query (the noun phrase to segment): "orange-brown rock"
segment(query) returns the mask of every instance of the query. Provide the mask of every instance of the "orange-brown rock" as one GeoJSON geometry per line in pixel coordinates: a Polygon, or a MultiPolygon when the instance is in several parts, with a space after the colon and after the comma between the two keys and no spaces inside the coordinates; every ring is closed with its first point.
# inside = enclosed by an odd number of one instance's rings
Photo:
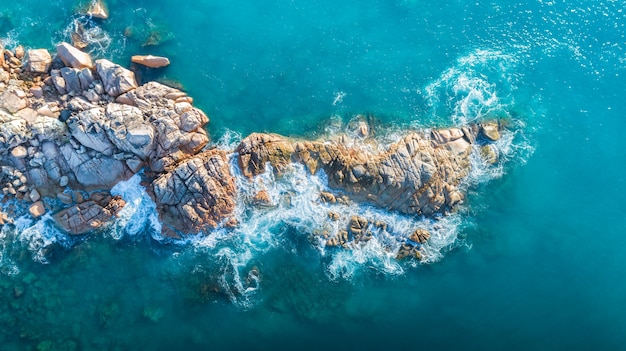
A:
{"type": "Polygon", "coordinates": [[[92,194],[89,199],[83,202],[62,210],[54,215],[55,220],[64,230],[73,235],[82,235],[99,228],[111,220],[123,207],[126,203],[118,196],[112,196],[106,192],[98,192],[92,194]]]}
{"type": "Polygon", "coordinates": [[[427,242],[430,238],[430,232],[424,229],[417,229],[409,236],[409,240],[413,241],[413,242],[422,244],[427,242]]]}
{"type": "Polygon", "coordinates": [[[139,64],[147,67],[154,68],[159,68],[164,67],[169,65],[171,63],[167,57],[156,56],[150,55],[135,55],[131,57],[131,62],[139,64]]]}
{"type": "Polygon", "coordinates": [[[213,149],[199,154],[180,163],[172,170],[162,174],[153,181],[149,189],[160,211],[160,215],[163,225],[185,234],[214,228],[225,219],[230,217],[235,207],[235,189],[234,178],[230,172],[226,152],[221,150],[213,149]]]}
{"type": "Polygon", "coordinates": [[[274,134],[261,134],[255,133],[244,139],[236,150],[239,154],[239,165],[243,174],[249,177],[257,175],[264,171],[266,162],[270,164],[279,175],[292,162],[299,162],[305,165],[313,174],[322,168],[328,176],[328,185],[332,188],[341,190],[348,194],[352,200],[369,202],[384,208],[393,209],[408,214],[416,214],[428,216],[447,211],[462,200],[463,196],[457,187],[460,181],[468,174],[471,143],[475,141],[479,130],[479,126],[473,125],[462,129],[455,128],[434,130],[429,133],[419,132],[411,132],[383,152],[376,153],[365,147],[347,145],[341,141],[316,142],[291,140],[274,134]]]}
{"type": "Polygon", "coordinates": [[[101,0],[93,0],[90,5],[87,11],[87,14],[95,18],[106,19],[109,17],[108,11],[103,1],[101,0]]]}

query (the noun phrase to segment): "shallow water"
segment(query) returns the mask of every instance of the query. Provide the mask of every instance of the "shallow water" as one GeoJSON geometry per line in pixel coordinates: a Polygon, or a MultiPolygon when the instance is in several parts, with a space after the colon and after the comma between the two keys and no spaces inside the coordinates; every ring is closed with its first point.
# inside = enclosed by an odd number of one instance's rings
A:
{"type": "MultiPolygon", "coordinates": [[[[180,83],[211,118],[208,130],[216,142],[230,144],[251,131],[270,131],[296,136],[319,136],[326,132],[341,131],[356,113],[373,113],[378,138],[389,141],[406,128],[461,123],[488,118],[513,118],[516,132],[501,174],[474,172],[465,206],[446,226],[449,240],[431,263],[386,261],[384,251],[373,247],[356,252],[321,251],[307,241],[306,229],[319,209],[311,207],[307,213],[242,213],[246,224],[234,235],[219,233],[180,244],[159,241],[146,210],[131,220],[74,242],[42,225],[1,234],[0,343],[7,350],[36,349],[142,349],[349,348],[378,349],[396,346],[435,349],[623,349],[626,338],[626,286],[620,282],[626,271],[624,190],[624,94],[626,10],[621,2],[550,1],[469,3],[455,0],[446,4],[418,1],[270,1],[261,3],[204,1],[184,5],[170,1],[108,1],[111,19],[93,23],[107,35],[108,46],[94,48],[94,55],[129,64],[131,54],[164,54],[172,59],[171,67],[143,74],[143,78],[180,83]],[[163,42],[155,46],[142,46],[151,36],[163,42]]],[[[0,4],[0,34],[7,46],[52,47],[55,41],[65,40],[76,2],[28,0],[0,4]]],[[[286,180],[283,185],[306,199],[307,191],[286,180]]],[[[136,207],[149,210],[149,202],[140,201],[136,207]]]]}

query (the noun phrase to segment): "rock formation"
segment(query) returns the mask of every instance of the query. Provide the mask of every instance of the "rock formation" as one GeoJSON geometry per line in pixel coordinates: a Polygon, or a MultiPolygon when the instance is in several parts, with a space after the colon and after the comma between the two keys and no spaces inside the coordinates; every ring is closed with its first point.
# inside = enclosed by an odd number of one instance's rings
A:
{"type": "Polygon", "coordinates": [[[12,74],[0,81],[0,165],[2,169],[1,182],[4,194],[28,202],[32,201],[31,214],[37,217],[48,211],[38,197],[56,198],[67,207],[53,215],[62,228],[73,234],[83,234],[104,224],[121,209],[124,203],[121,199],[93,195],[86,199],[74,195],[84,191],[106,192],[118,182],[129,178],[146,167],[155,181],[151,187],[166,227],[187,234],[214,227],[231,213],[234,207],[234,183],[223,151],[212,150],[199,154],[209,141],[203,126],[209,121],[205,114],[191,105],[192,99],[182,91],[153,82],[138,87],[132,72],[107,60],[97,60],[95,66],[88,55],[66,43],[58,45],[57,55],[67,66],[49,71],[50,62],[44,51],[29,50],[29,67],[22,73],[21,62],[12,59],[14,55],[2,55],[10,59],[12,74]],[[34,78],[25,76],[26,71],[35,74],[34,78]]]}
{"type": "Polygon", "coordinates": [[[164,57],[149,55],[144,56],[140,55],[136,55],[131,57],[131,62],[139,64],[147,67],[154,68],[158,68],[167,66],[171,63],[168,58],[164,57]]]}
{"type": "Polygon", "coordinates": [[[322,169],[328,175],[328,184],[332,189],[340,190],[356,201],[366,201],[380,207],[399,211],[403,213],[430,216],[450,210],[462,200],[463,196],[457,185],[469,172],[469,155],[472,145],[487,126],[471,125],[461,129],[457,128],[444,129],[427,132],[411,132],[401,140],[390,146],[387,150],[375,153],[363,146],[348,146],[340,140],[317,142],[292,140],[273,134],[253,134],[244,139],[236,150],[239,155],[239,165],[243,174],[249,177],[255,176],[263,172],[268,162],[279,175],[292,162],[299,162],[305,165],[312,174],[322,169]]]}
{"type": "MultiPolygon", "coordinates": [[[[85,234],[105,224],[123,208],[124,200],[109,193],[115,184],[141,172],[148,191],[156,203],[165,235],[175,237],[191,233],[205,232],[223,225],[228,228],[238,224],[233,216],[237,201],[236,182],[229,165],[230,151],[208,148],[209,138],[204,128],[209,121],[206,115],[192,105],[193,99],[179,90],[153,81],[139,86],[132,71],[104,59],[93,61],[89,55],[67,43],[57,45],[56,61],[47,50],[0,50],[0,185],[4,197],[21,200],[34,219],[49,211],[60,227],[74,235],[85,234]],[[64,62],[62,68],[52,62],[64,62]]],[[[296,140],[273,134],[251,134],[234,150],[242,175],[252,178],[264,172],[268,163],[279,177],[294,163],[301,163],[313,174],[323,171],[327,175],[328,185],[335,192],[322,192],[319,201],[329,204],[361,202],[410,215],[433,217],[451,211],[464,199],[458,184],[467,176],[470,166],[469,157],[475,143],[480,146],[480,153],[489,162],[497,162],[497,153],[490,143],[500,138],[500,127],[496,122],[453,128],[408,133],[400,140],[386,147],[373,144],[349,143],[343,138],[321,141],[296,140]]],[[[386,225],[353,215],[347,222],[347,226],[332,237],[326,233],[321,236],[328,247],[368,242],[375,231],[386,225]]],[[[419,256],[419,248],[431,238],[427,231],[418,228],[409,236],[398,253],[398,257],[419,256]]],[[[277,205],[266,190],[259,190],[248,202],[262,211],[277,205]]],[[[368,138],[371,133],[368,124],[361,123],[358,128],[360,138],[368,138]]],[[[12,219],[5,213],[0,213],[0,226],[12,219]]],[[[330,212],[328,221],[338,221],[340,215],[330,212]]],[[[158,62],[149,57],[141,61],[149,66],[158,62]]]]}

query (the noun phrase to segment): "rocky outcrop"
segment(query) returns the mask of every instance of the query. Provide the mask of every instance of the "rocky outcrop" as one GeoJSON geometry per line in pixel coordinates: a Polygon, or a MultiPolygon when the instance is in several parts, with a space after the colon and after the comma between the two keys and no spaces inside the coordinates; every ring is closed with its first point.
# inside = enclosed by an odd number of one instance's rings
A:
{"type": "Polygon", "coordinates": [[[218,223],[231,216],[235,206],[235,190],[234,179],[229,170],[226,153],[221,150],[213,149],[199,154],[183,162],[179,163],[175,169],[160,176],[153,181],[150,189],[156,202],[163,209],[160,213],[163,224],[171,229],[165,234],[177,236],[177,232],[192,233],[217,227],[218,223]]]}
{"type": "Polygon", "coordinates": [[[263,172],[268,162],[279,175],[292,162],[301,162],[313,173],[323,169],[328,177],[328,184],[331,188],[343,191],[355,201],[366,201],[383,208],[396,210],[403,213],[430,216],[450,210],[462,200],[463,196],[457,186],[469,171],[469,155],[471,148],[483,126],[473,125],[462,129],[454,128],[431,131],[427,133],[413,132],[405,136],[402,140],[391,145],[387,150],[375,153],[365,146],[348,146],[341,141],[315,142],[290,140],[277,135],[267,134],[253,134],[243,140],[236,150],[239,155],[239,165],[243,174],[250,178],[263,172]]]}
{"type": "Polygon", "coordinates": [[[29,50],[28,70],[23,71],[15,60],[11,86],[0,86],[0,181],[4,194],[34,204],[30,207],[32,217],[41,216],[46,210],[41,199],[48,198],[58,201],[63,209],[54,216],[62,227],[72,234],[81,234],[93,230],[116,214],[123,204],[119,199],[101,198],[82,201],[81,192],[107,191],[119,181],[127,179],[147,166],[151,172],[148,180],[165,180],[177,188],[165,189],[156,184],[152,187],[160,196],[156,200],[168,228],[186,233],[213,227],[233,210],[234,183],[224,153],[198,154],[210,139],[202,127],[209,121],[205,114],[191,105],[193,100],[182,91],[152,82],[138,88],[132,72],[107,60],[97,60],[95,69],[91,68],[91,57],[63,42],[56,53],[66,66],[48,71],[49,61],[43,51],[29,50]],[[20,72],[38,73],[32,83],[26,84],[20,72]],[[191,172],[182,179],[184,168],[191,172]],[[181,203],[172,203],[173,199],[179,199],[181,203]]]}
{"type": "Polygon", "coordinates": [[[153,68],[159,68],[167,66],[171,63],[168,58],[164,57],[149,55],[135,55],[131,57],[131,62],[138,64],[148,67],[153,68]]]}
{"type": "Polygon", "coordinates": [[[96,192],[91,195],[90,198],[85,201],[62,210],[54,215],[56,222],[67,232],[73,235],[79,235],[84,234],[99,228],[110,221],[123,207],[126,203],[118,196],[112,196],[108,193],[104,192],[96,192]]]}
{"type": "MultiPolygon", "coordinates": [[[[138,85],[132,72],[107,60],[97,60],[94,67],[90,56],[66,43],[57,46],[57,59],[53,60],[47,50],[31,50],[24,52],[0,51],[0,142],[0,186],[3,196],[24,201],[24,212],[36,218],[50,212],[61,228],[73,235],[86,234],[109,222],[124,206],[124,200],[109,193],[112,186],[140,172],[149,194],[154,200],[162,222],[164,235],[178,237],[191,233],[206,232],[218,227],[231,228],[238,225],[234,216],[238,193],[236,179],[230,168],[232,150],[208,149],[209,137],[204,128],[210,119],[192,104],[193,99],[180,90],[154,82],[138,85]],[[27,67],[23,67],[19,55],[27,57],[27,67]]],[[[255,133],[245,138],[234,151],[241,173],[250,180],[266,171],[267,164],[280,177],[295,163],[303,164],[312,174],[324,171],[330,191],[324,191],[313,203],[350,207],[353,202],[366,202],[372,205],[410,215],[434,217],[453,211],[463,198],[459,185],[469,172],[471,151],[476,148],[488,164],[497,162],[498,154],[493,142],[500,138],[501,126],[496,123],[475,124],[462,127],[409,132],[392,145],[378,145],[369,137],[374,134],[363,120],[355,126],[354,141],[344,136],[322,141],[293,140],[279,135],[255,133]]],[[[375,234],[385,230],[386,225],[361,216],[344,215],[328,210],[328,220],[333,226],[313,233],[325,247],[351,247],[369,242],[375,234]]],[[[268,191],[267,184],[262,184],[243,196],[242,206],[252,205],[251,211],[269,211],[290,202],[287,195],[268,191]]],[[[420,258],[431,234],[422,228],[400,237],[398,259],[409,256],[420,258]]],[[[0,225],[11,220],[3,214],[0,225]]]]}

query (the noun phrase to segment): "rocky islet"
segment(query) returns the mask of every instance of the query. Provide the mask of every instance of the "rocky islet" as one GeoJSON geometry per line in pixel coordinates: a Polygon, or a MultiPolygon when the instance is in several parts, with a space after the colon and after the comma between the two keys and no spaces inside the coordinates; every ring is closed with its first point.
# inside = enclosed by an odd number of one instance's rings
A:
{"type": "MultiPolygon", "coordinates": [[[[365,202],[377,207],[416,216],[435,217],[451,212],[464,198],[459,185],[470,170],[470,155],[478,143],[482,148],[482,156],[492,164],[498,156],[490,144],[500,139],[498,122],[475,124],[455,128],[414,131],[387,147],[356,142],[343,135],[320,141],[298,140],[272,134],[255,133],[245,138],[235,150],[220,150],[211,145],[205,127],[210,119],[192,104],[194,100],[183,91],[155,82],[139,85],[132,71],[105,59],[92,60],[90,56],[68,43],[60,43],[54,58],[46,49],[0,50],[0,181],[5,201],[12,197],[29,206],[29,214],[36,218],[50,211],[58,225],[71,235],[85,234],[109,222],[124,206],[124,199],[110,194],[110,189],[117,183],[143,171],[144,182],[157,207],[165,236],[176,237],[236,225],[235,210],[238,194],[235,177],[229,166],[229,155],[236,155],[241,173],[250,179],[265,172],[268,163],[279,178],[293,163],[301,163],[312,174],[322,171],[326,173],[331,191],[320,194],[320,201],[326,203],[365,202]]],[[[334,233],[323,233],[318,236],[327,246],[347,246],[348,242],[366,242],[372,237],[372,228],[385,226],[354,215],[347,223],[346,228],[334,233]]],[[[431,234],[418,228],[405,242],[398,253],[399,259],[409,255],[420,258],[419,248],[429,240],[431,234]]],[[[251,203],[254,207],[272,207],[272,201],[267,193],[258,192],[251,203]]],[[[370,126],[359,125],[358,138],[368,138],[370,126]]],[[[0,226],[12,222],[12,212],[0,215],[0,226]]],[[[339,216],[329,211],[329,220],[337,220],[339,216]]]]}

